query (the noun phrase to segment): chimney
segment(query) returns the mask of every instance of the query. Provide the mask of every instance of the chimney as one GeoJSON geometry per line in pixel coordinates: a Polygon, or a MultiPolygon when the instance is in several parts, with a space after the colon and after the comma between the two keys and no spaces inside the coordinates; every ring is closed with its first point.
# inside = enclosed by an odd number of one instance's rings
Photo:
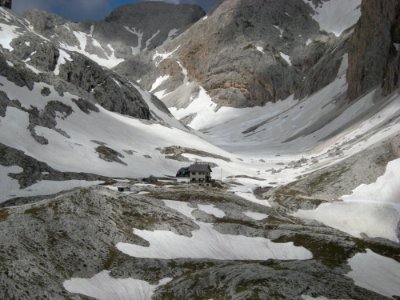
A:
{"type": "Polygon", "coordinates": [[[0,0],[0,6],[7,7],[5,8],[11,9],[12,7],[12,0],[0,0]]]}

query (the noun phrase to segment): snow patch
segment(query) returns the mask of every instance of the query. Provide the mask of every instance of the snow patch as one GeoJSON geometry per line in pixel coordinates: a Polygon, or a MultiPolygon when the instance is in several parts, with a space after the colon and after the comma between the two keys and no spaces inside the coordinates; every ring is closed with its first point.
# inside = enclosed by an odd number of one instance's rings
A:
{"type": "Polygon", "coordinates": [[[21,34],[17,33],[18,27],[11,25],[4,24],[0,24],[0,45],[5,49],[12,51],[14,50],[12,46],[11,45],[12,41],[20,36],[20,35],[21,34]]]}
{"type": "Polygon", "coordinates": [[[385,174],[378,178],[376,182],[368,185],[362,185],[355,189],[352,195],[342,197],[343,201],[339,201],[331,203],[324,203],[314,210],[300,210],[293,215],[307,219],[314,219],[327,225],[355,236],[360,237],[364,234],[370,237],[380,237],[399,242],[397,227],[400,221],[400,159],[396,159],[388,164],[385,174]]]}
{"type": "Polygon", "coordinates": [[[0,190],[2,191],[0,194],[0,203],[4,202],[10,199],[18,197],[25,197],[38,196],[49,195],[53,194],[58,193],[64,190],[67,190],[79,187],[87,187],[104,183],[101,181],[86,181],[80,180],[58,181],[54,181],[46,180],[40,181],[24,189],[20,189],[20,186],[17,180],[12,178],[7,174],[19,174],[24,170],[18,166],[5,167],[0,165],[0,190]]]}
{"type": "Polygon", "coordinates": [[[70,55],[68,53],[61,49],[59,49],[59,56],[56,67],[54,71],[55,76],[56,75],[59,75],[60,70],[60,66],[64,64],[68,61],[72,61],[72,59],[70,55]]]}
{"type": "Polygon", "coordinates": [[[153,84],[150,90],[150,92],[152,92],[158,88],[161,84],[170,78],[170,75],[164,75],[159,77],[158,77],[154,83],[153,84]]]}
{"type": "Polygon", "coordinates": [[[223,218],[225,215],[224,211],[221,210],[217,208],[213,205],[206,205],[198,204],[198,208],[203,211],[207,213],[208,214],[213,215],[218,218],[223,218]]]}
{"type": "Polygon", "coordinates": [[[189,207],[187,203],[180,202],[176,201],[164,200],[165,205],[192,219],[199,226],[198,230],[193,231],[191,237],[182,236],[169,231],[163,231],[159,230],[153,231],[134,229],[133,233],[148,241],[150,245],[149,247],[123,243],[118,243],[117,248],[124,253],[131,256],[141,258],[171,259],[184,258],[206,258],[222,260],[257,260],[276,259],[287,260],[296,259],[303,260],[312,258],[312,254],[306,248],[294,246],[292,242],[288,243],[274,243],[267,239],[258,237],[249,237],[238,235],[222,234],[215,230],[211,224],[196,221],[192,216],[192,212],[195,208],[189,207]]]}
{"type": "Polygon", "coordinates": [[[84,295],[101,300],[150,300],[154,292],[157,288],[173,280],[169,278],[161,279],[157,285],[152,285],[145,281],[131,278],[123,279],[116,279],[110,276],[110,271],[102,271],[89,279],[81,278],[74,278],[64,281],[63,285],[66,290],[71,293],[81,294],[84,295]]]}
{"type": "Polygon", "coordinates": [[[157,66],[164,60],[168,58],[176,52],[180,47],[180,45],[172,51],[165,53],[159,53],[157,49],[155,53],[153,56],[152,60],[155,61],[156,66],[157,66]]]}
{"type": "Polygon", "coordinates": [[[280,52],[280,55],[291,67],[292,63],[289,55],[287,55],[282,52],[280,52]]]}
{"type": "MultiPolygon", "coordinates": [[[[87,57],[95,62],[100,65],[107,68],[112,68],[124,61],[124,59],[117,58],[115,55],[115,51],[112,46],[108,43],[107,47],[111,52],[110,56],[103,48],[99,47],[99,48],[103,49],[106,58],[99,57],[98,55],[87,52],[86,49],[88,41],[88,38],[93,39],[91,36],[83,32],[74,31],[73,33],[79,42],[79,46],[72,46],[62,43],[61,42],[61,47],[67,50],[77,52],[87,57]]],[[[92,40],[93,44],[100,45],[96,40],[92,40]]]]}
{"type": "Polygon", "coordinates": [[[283,36],[284,30],[278,26],[277,25],[273,25],[274,28],[279,31],[280,35],[280,38],[284,37],[283,36]]]}
{"type": "Polygon", "coordinates": [[[148,49],[148,46],[149,48],[151,42],[160,32],[160,30],[159,30],[153,34],[146,42],[146,49],[148,49]]]}
{"type": "Polygon", "coordinates": [[[209,96],[204,88],[200,87],[199,93],[195,98],[191,97],[191,102],[188,107],[180,109],[170,108],[171,113],[179,120],[184,118],[192,114],[197,114],[194,118],[189,124],[191,128],[198,130],[206,126],[210,121],[210,117],[214,115],[218,107],[216,103],[212,101],[211,97],[209,96]]]}
{"type": "Polygon", "coordinates": [[[358,202],[369,201],[377,203],[389,203],[393,204],[397,206],[400,205],[400,159],[396,159],[388,163],[385,173],[377,179],[375,183],[369,184],[363,184],[356,188],[351,195],[347,195],[342,197],[343,200],[348,202],[353,201],[358,202]]]}
{"type": "Polygon", "coordinates": [[[346,275],[354,280],[356,285],[375,292],[390,298],[394,296],[400,296],[400,263],[390,258],[379,255],[368,249],[366,253],[359,253],[347,261],[352,270],[346,275]]]}
{"type": "Polygon", "coordinates": [[[125,29],[129,32],[137,36],[138,40],[138,45],[135,47],[131,47],[132,51],[132,55],[136,55],[139,53],[140,53],[142,46],[142,42],[144,33],[136,30],[134,27],[130,28],[128,26],[124,26],[125,29]]]}
{"type": "Polygon", "coordinates": [[[268,215],[266,214],[255,212],[249,211],[247,211],[243,213],[245,215],[250,218],[259,221],[257,220],[262,220],[268,217],[268,215]]]}

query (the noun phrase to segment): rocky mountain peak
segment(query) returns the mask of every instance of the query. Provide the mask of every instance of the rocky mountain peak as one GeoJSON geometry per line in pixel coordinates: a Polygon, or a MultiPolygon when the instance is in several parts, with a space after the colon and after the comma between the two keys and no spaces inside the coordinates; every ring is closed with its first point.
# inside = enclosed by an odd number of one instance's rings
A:
{"type": "MultiPolygon", "coordinates": [[[[218,105],[240,107],[262,105],[267,102],[286,98],[295,91],[302,77],[297,68],[304,70],[308,68],[303,61],[311,61],[308,56],[316,54],[314,49],[305,54],[307,46],[312,44],[313,40],[329,40],[329,34],[321,33],[318,23],[312,18],[314,11],[309,4],[301,0],[292,0],[284,1],[270,0],[266,1],[260,0],[245,1],[241,0],[222,1],[218,7],[205,18],[192,26],[184,33],[165,46],[165,52],[169,53],[177,49],[173,56],[164,60],[160,67],[164,70],[172,70],[168,73],[172,78],[175,73],[176,58],[187,69],[189,77],[198,82],[203,86],[218,105]]],[[[325,48],[321,43],[317,43],[321,45],[314,62],[318,60],[325,48]]]]}
{"type": "Polygon", "coordinates": [[[36,32],[46,35],[54,34],[54,31],[59,27],[69,22],[61,17],[55,14],[50,13],[45,11],[37,10],[31,10],[24,13],[23,17],[30,22],[36,32]]]}
{"type": "Polygon", "coordinates": [[[166,40],[173,37],[182,32],[205,15],[204,11],[200,6],[185,4],[173,4],[162,2],[142,2],[140,3],[123,5],[114,10],[105,20],[104,26],[114,27],[119,25],[130,30],[140,36],[145,42],[141,44],[141,48],[152,49],[160,45],[166,40]]]}

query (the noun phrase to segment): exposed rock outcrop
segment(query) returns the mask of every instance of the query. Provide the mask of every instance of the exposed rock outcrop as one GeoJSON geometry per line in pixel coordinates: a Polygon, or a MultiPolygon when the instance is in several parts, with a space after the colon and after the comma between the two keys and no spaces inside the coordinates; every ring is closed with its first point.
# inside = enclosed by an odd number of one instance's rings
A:
{"type": "Polygon", "coordinates": [[[198,87],[187,85],[185,89],[180,88],[189,81],[202,86],[219,106],[244,107],[262,105],[284,99],[293,94],[300,98],[313,93],[330,83],[336,78],[343,56],[347,51],[349,32],[340,37],[320,31],[319,24],[313,19],[314,7],[306,2],[297,0],[283,1],[270,0],[266,1],[254,0],[248,1],[237,0],[233,1],[223,1],[205,18],[199,21],[178,37],[158,48],[149,56],[123,62],[116,68],[117,72],[136,80],[141,79],[141,84],[149,89],[160,75],[169,77],[152,92],[165,91],[164,95],[174,91],[163,99],[167,106],[184,107],[198,91],[198,87]],[[130,70],[144,70],[140,77],[130,70]]]}
{"type": "Polygon", "coordinates": [[[400,60],[400,3],[396,0],[378,1],[380,0],[363,0],[361,9],[362,11],[362,16],[356,26],[352,38],[349,51],[349,67],[347,75],[349,86],[348,93],[348,97],[352,100],[377,87],[382,87],[385,95],[390,93],[399,86],[400,60]]]}
{"type": "Polygon", "coordinates": [[[144,50],[150,50],[177,36],[206,14],[201,7],[194,5],[182,4],[178,5],[161,2],[144,2],[142,3],[124,5],[114,10],[104,21],[94,22],[74,23],[52,14],[40,11],[29,11],[23,15],[32,25],[35,31],[52,40],[60,45],[71,47],[76,47],[85,52],[107,60],[112,54],[118,58],[125,59],[138,54],[144,50]],[[82,39],[86,40],[84,45],[79,44],[82,39]]]}
{"type": "MultiPolygon", "coordinates": [[[[151,118],[150,111],[148,106],[137,89],[125,79],[113,72],[99,65],[82,54],[61,49],[57,46],[57,41],[47,40],[29,30],[22,20],[9,18],[8,22],[17,28],[18,34],[10,43],[11,51],[4,50],[0,52],[0,74],[19,86],[26,86],[32,91],[35,82],[44,82],[55,87],[59,94],[69,92],[91,103],[98,103],[108,110],[147,120],[151,118]]],[[[33,26],[40,32],[49,35],[56,30],[56,24],[62,24],[63,19],[46,13],[36,11],[30,13],[44,18],[33,18],[37,21],[33,26]]]]}
{"type": "MultiPolygon", "coordinates": [[[[95,24],[97,28],[95,37],[98,36],[107,41],[112,41],[118,39],[124,43],[128,42],[121,39],[120,35],[121,31],[130,31],[137,32],[136,39],[140,37],[142,41],[138,41],[140,50],[145,49],[151,50],[160,45],[165,41],[176,36],[205,15],[204,10],[199,6],[195,5],[183,4],[177,5],[159,1],[157,2],[145,2],[134,4],[130,4],[121,6],[116,9],[102,22],[95,24]],[[117,35],[113,34],[117,31],[117,35]]],[[[130,40],[136,36],[131,32],[130,40]]]]}

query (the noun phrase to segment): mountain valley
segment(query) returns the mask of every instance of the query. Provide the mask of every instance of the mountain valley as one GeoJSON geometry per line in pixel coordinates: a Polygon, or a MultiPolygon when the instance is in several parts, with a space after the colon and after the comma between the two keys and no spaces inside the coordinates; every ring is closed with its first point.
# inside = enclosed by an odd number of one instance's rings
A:
{"type": "Polygon", "coordinates": [[[0,248],[0,299],[391,299],[400,299],[400,89],[400,1],[394,0],[223,0],[207,13],[199,6],[151,1],[121,6],[102,21],[71,22],[48,12],[33,10],[21,15],[0,6],[0,248]],[[183,183],[174,176],[180,169],[196,163],[207,164],[212,168],[213,186],[183,183]]]}

